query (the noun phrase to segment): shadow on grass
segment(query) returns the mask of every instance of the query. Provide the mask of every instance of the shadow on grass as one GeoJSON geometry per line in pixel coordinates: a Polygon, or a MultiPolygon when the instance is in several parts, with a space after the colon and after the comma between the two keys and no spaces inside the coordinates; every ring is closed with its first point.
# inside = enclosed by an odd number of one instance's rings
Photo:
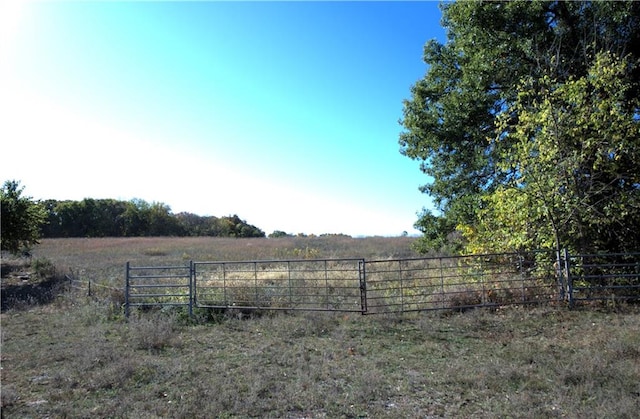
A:
{"type": "Polygon", "coordinates": [[[11,309],[24,309],[34,305],[44,305],[53,302],[58,295],[64,290],[67,283],[64,277],[55,276],[50,278],[36,283],[28,282],[5,284],[5,278],[2,279],[3,283],[0,295],[0,311],[4,312],[11,309]]]}

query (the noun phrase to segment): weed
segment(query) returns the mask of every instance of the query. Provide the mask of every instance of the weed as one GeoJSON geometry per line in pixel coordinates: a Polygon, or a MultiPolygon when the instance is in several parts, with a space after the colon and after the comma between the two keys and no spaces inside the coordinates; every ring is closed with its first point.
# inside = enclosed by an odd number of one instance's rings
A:
{"type": "Polygon", "coordinates": [[[308,259],[314,259],[318,258],[320,254],[320,251],[321,250],[307,246],[305,248],[301,249],[302,248],[297,248],[293,249],[293,256],[297,258],[308,259]]]}
{"type": "Polygon", "coordinates": [[[131,339],[137,349],[155,351],[159,351],[174,345],[176,341],[175,333],[176,323],[176,319],[174,315],[168,315],[164,313],[155,311],[154,313],[145,315],[141,314],[132,318],[129,323],[129,330],[131,335],[131,339]]]}
{"type": "Polygon", "coordinates": [[[17,403],[19,399],[19,395],[17,391],[10,385],[3,385],[1,389],[0,388],[1,408],[4,409],[9,408],[13,406],[17,403]]]}
{"type": "Polygon", "coordinates": [[[42,279],[49,278],[56,275],[56,269],[52,261],[47,258],[36,258],[31,262],[31,266],[34,271],[36,276],[42,279]]]}
{"type": "Polygon", "coordinates": [[[152,247],[152,248],[143,249],[142,254],[146,256],[164,256],[168,255],[168,252],[160,248],[156,247],[152,247]]]}

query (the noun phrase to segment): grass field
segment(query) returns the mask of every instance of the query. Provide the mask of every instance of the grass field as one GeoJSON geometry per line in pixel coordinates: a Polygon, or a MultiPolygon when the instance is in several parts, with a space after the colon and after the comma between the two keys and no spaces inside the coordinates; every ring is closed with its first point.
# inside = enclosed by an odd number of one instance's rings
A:
{"type": "MultiPolygon", "coordinates": [[[[640,310],[629,305],[610,310],[586,309],[570,311],[561,307],[543,306],[457,313],[446,312],[364,316],[356,314],[307,313],[279,313],[250,317],[200,310],[195,321],[189,321],[183,310],[173,309],[135,313],[127,322],[117,301],[106,288],[87,298],[85,291],[56,289],[52,301],[41,304],[19,304],[2,312],[2,413],[4,417],[123,417],[140,418],[283,417],[287,418],[346,417],[516,417],[635,418],[640,410],[640,310]]],[[[106,285],[122,285],[124,263],[128,260],[141,264],[195,260],[230,260],[305,257],[411,257],[410,238],[351,239],[336,237],[232,240],[222,239],[85,239],[45,240],[34,252],[34,260],[50,259],[58,269],[106,285]]]]}

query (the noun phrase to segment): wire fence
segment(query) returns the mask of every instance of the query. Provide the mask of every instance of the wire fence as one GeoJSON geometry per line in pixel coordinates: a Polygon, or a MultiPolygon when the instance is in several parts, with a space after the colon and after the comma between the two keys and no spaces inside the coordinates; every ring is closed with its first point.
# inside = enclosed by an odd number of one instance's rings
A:
{"type": "Polygon", "coordinates": [[[538,251],[523,253],[508,253],[443,257],[366,260],[362,258],[202,262],[190,262],[185,266],[157,266],[135,267],[127,263],[125,286],[125,312],[128,317],[130,307],[175,305],[186,306],[192,315],[194,307],[201,308],[255,310],[293,310],[359,312],[365,314],[438,310],[463,310],[477,307],[568,302],[570,306],[601,300],[640,300],[640,254],[571,255],[567,252],[538,251]]]}
{"type": "Polygon", "coordinates": [[[70,289],[81,292],[85,293],[89,297],[95,296],[104,292],[104,291],[108,291],[110,293],[122,293],[122,288],[118,288],[102,284],[95,281],[90,278],[82,279],[72,273],[73,274],[65,274],[64,279],[70,289]]]}

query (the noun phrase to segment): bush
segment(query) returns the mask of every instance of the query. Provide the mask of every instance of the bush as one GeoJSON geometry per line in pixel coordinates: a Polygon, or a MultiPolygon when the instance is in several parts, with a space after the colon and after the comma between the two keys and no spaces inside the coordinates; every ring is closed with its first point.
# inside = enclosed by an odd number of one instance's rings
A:
{"type": "Polygon", "coordinates": [[[23,189],[19,187],[19,182],[15,181],[6,181],[0,191],[0,205],[2,224],[2,229],[0,237],[0,248],[17,255],[21,250],[28,250],[32,245],[37,244],[40,237],[40,228],[45,222],[47,215],[43,206],[39,203],[32,200],[31,197],[25,197],[21,196],[23,189]]]}
{"type": "Polygon", "coordinates": [[[132,335],[132,340],[135,344],[136,348],[139,349],[154,351],[160,351],[175,344],[176,336],[176,320],[175,315],[156,312],[151,315],[140,315],[132,319],[130,325],[130,331],[132,335]]]}
{"type": "Polygon", "coordinates": [[[49,278],[56,275],[56,269],[53,263],[49,259],[43,258],[37,258],[32,262],[31,266],[35,274],[38,278],[45,279],[49,278]]]}

